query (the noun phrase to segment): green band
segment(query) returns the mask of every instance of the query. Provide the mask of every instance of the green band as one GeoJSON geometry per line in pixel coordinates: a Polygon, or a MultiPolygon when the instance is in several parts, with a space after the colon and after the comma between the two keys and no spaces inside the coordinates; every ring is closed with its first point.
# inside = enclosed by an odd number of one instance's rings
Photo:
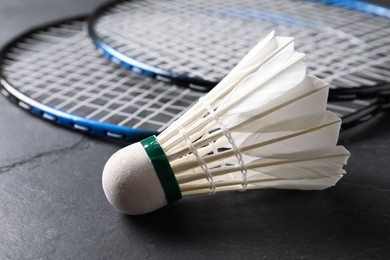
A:
{"type": "Polygon", "coordinates": [[[168,203],[172,203],[182,198],[181,192],[178,183],[168,160],[158,141],[154,135],[145,139],[140,142],[147,154],[150,159],[164,191],[168,203]]]}

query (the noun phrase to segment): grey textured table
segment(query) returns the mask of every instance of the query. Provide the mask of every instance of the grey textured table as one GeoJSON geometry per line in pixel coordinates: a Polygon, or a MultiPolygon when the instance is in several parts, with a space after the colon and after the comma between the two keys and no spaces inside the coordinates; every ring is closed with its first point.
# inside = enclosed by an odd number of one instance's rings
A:
{"type": "MultiPolygon", "coordinates": [[[[348,173],[337,186],[326,191],[309,192],[276,190],[225,193],[212,196],[201,196],[188,198],[151,214],[137,217],[129,217],[115,211],[106,200],[101,187],[101,173],[106,159],[121,146],[70,132],[33,117],[7,101],[4,97],[0,98],[0,259],[144,259],[194,259],[223,257],[227,259],[296,259],[390,259],[390,138],[389,113],[380,115],[370,122],[342,135],[342,141],[353,154],[346,169],[348,173]]],[[[0,45],[21,32],[31,27],[51,20],[88,12],[103,0],[1,0],[0,5],[0,45]]]]}

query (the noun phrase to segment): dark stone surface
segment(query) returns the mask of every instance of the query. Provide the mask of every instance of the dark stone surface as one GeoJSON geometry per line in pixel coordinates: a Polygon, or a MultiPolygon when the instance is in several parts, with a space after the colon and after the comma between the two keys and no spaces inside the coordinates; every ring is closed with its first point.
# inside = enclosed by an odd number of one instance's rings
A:
{"type": "MultiPolygon", "coordinates": [[[[101,187],[101,174],[105,161],[121,146],[71,132],[37,119],[16,107],[1,96],[0,105],[0,259],[173,259],[194,259],[222,257],[228,259],[390,259],[390,128],[389,124],[390,114],[383,114],[372,121],[342,135],[342,141],[353,154],[346,169],[348,173],[335,187],[324,191],[292,191],[276,190],[224,193],[213,196],[200,196],[188,198],[149,215],[134,217],[125,216],[113,210],[106,200],[101,187]]],[[[78,0],[1,0],[0,5],[0,44],[34,25],[52,20],[89,11],[103,0],[78,0]]]]}

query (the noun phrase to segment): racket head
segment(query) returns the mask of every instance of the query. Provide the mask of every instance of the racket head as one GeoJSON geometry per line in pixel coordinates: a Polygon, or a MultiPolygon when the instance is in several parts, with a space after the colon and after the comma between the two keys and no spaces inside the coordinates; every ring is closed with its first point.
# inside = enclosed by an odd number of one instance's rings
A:
{"type": "Polygon", "coordinates": [[[131,0],[111,2],[98,8],[88,19],[88,31],[96,46],[107,58],[124,67],[145,75],[184,86],[195,88],[209,88],[217,84],[252,47],[261,38],[274,29],[278,35],[293,35],[295,39],[296,49],[307,54],[308,73],[319,77],[331,84],[330,99],[337,100],[375,97],[390,88],[390,38],[385,36],[389,34],[390,22],[390,9],[362,2],[348,1],[293,1],[289,0],[277,1],[245,1],[199,0],[190,2],[178,0],[162,3],[156,0],[140,1],[131,0]]]}
{"type": "MultiPolygon", "coordinates": [[[[33,29],[17,37],[4,47],[0,53],[0,71],[1,93],[18,106],[41,118],[53,123],[75,131],[112,140],[129,143],[141,140],[153,134],[157,134],[168,126],[205,93],[188,88],[184,88],[143,76],[112,63],[98,54],[84,29],[84,18],[78,18],[57,22],[33,29]]],[[[370,100],[337,101],[328,103],[328,109],[340,116],[344,121],[342,127],[348,128],[367,120],[380,110],[378,99],[370,100]]]]}

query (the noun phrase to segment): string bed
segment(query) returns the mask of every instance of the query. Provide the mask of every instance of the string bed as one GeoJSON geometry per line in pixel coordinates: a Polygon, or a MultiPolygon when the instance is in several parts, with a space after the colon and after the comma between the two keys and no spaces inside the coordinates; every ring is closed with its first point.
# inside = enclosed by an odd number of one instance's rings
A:
{"type": "Polygon", "coordinates": [[[198,0],[194,1],[177,0],[166,2],[154,0],[144,1],[123,1],[99,10],[90,20],[90,33],[95,36],[95,43],[109,56],[117,62],[129,66],[128,61],[123,59],[123,55],[112,54],[101,42],[120,53],[137,60],[132,68],[139,69],[138,62],[174,73],[171,77],[189,76],[196,81],[200,79],[204,80],[203,84],[220,81],[249,50],[260,39],[274,29],[278,35],[293,35],[296,43],[296,49],[307,54],[308,73],[316,76],[330,83],[332,88],[345,89],[375,86],[390,80],[390,19],[330,5],[325,5],[315,1],[293,1],[289,0],[267,1],[198,0]]]}

